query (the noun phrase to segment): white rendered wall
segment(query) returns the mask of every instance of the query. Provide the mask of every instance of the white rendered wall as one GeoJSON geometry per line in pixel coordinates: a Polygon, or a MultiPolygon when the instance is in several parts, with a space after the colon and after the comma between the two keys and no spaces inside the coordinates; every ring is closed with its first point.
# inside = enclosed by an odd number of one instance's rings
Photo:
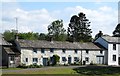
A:
{"type": "Polygon", "coordinates": [[[116,44],[116,50],[113,50],[113,44],[108,44],[108,65],[118,65],[118,44],[116,44]],[[116,55],[116,61],[113,61],[113,55],[116,55]]]}
{"type": "MultiPolygon", "coordinates": [[[[74,57],[79,57],[77,58],[81,59],[81,50],[78,50],[78,52],[76,54],[74,50],[66,50],[64,54],[63,51],[60,49],[54,49],[54,52],[52,53],[51,54],[50,49],[43,49],[46,51],[43,53],[41,53],[41,49],[37,49],[37,53],[33,52],[33,51],[32,47],[31,49],[21,49],[21,63],[23,63],[27,65],[33,64],[33,58],[38,58],[38,63],[36,64],[41,65],[43,65],[43,63],[42,59],[45,58],[49,58],[56,54],[59,56],[60,56],[60,60],[59,64],[68,64],[68,57],[71,57],[71,63],[74,63],[74,57]],[[62,57],[66,57],[67,61],[65,62],[62,61],[62,57]],[[28,58],[28,62],[25,62],[25,58],[28,58]]],[[[101,55],[103,56],[104,54],[104,50],[102,55],[101,53],[100,55],[100,51],[95,51],[97,50],[93,51],[90,51],[90,49],[88,54],[87,55],[86,50],[82,50],[82,61],[86,60],[85,59],[85,57],[89,57],[89,62],[86,62],[86,64],[90,64],[91,62],[96,63],[96,56],[101,55]]]]}

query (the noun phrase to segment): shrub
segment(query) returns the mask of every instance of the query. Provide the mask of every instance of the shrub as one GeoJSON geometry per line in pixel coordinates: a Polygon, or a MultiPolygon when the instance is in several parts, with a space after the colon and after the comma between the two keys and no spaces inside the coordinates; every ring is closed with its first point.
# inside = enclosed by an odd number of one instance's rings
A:
{"type": "Polygon", "coordinates": [[[96,65],[95,62],[94,64],[92,60],[90,64],[91,65],[96,65]]]}
{"type": "Polygon", "coordinates": [[[29,64],[28,68],[38,68],[42,67],[42,65],[38,65],[35,63],[30,65],[29,64]]]}
{"type": "Polygon", "coordinates": [[[53,55],[53,57],[54,61],[52,65],[56,65],[57,63],[58,62],[59,62],[60,57],[57,55],[53,55]]]}
{"type": "Polygon", "coordinates": [[[38,68],[42,67],[42,65],[38,65],[35,63],[33,64],[32,64],[28,66],[27,66],[24,64],[19,65],[17,68],[38,68]]]}
{"type": "Polygon", "coordinates": [[[16,68],[28,68],[28,66],[26,66],[26,65],[22,63],[23,64],[21,64],[16,68]]]}

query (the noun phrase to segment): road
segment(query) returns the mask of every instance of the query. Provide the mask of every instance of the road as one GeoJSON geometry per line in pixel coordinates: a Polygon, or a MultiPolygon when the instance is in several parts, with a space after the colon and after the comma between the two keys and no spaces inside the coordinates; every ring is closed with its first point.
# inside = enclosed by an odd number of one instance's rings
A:
{"type": "Polygon", "coordinates": [[[44,70],[55,68],[73,68],[82,67],[86,67],[84,66],[49,66],[45,67],[37,68],[33,68],[21,69],[13,69],[15,70],[9,69],[2,69],[2,73],[7,73],[14,72],[18,73],[27,71],[31,71],[44,70]]]}

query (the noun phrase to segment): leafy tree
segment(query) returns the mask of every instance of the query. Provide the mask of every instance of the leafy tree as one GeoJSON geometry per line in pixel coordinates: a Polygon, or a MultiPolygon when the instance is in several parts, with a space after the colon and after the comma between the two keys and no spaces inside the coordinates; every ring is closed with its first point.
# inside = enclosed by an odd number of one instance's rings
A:
{"type": "Polygon", "coordinates": [[[86,17],[84,13],[80,12],[78,15],[74,15],[71,17],[68,29],[67,33],[68,35],[68,41],[75,41],[79,42],[80,41],[87,42],[92,40],[91,32],[92,33],[91,29],[89,29],[90,25],[90,23],[88,19],[86,17]]]}
{"type": "Polygon", "coordinates": [[[63,20],[55,20],[57,21],[53,21],[48,27],[48,35],[51,39],[52,36],[52,39],[58,41],[62,41],[66,40],[66,38],[65,31],[66,31],[63,27],[63,20]]]}
{"type": "Polygon", "coordinates": [[[113,32],[113,36],[118,37],[120,37],[120,22],[116,27],[114,31],[113,32]]]}
{"type": "Polygon", "coordinates": [[[29,33],[20,33],[18,34],[19,38],[19,39],[23,39],[32,40],[38,40],[39,36],[39,33],[27,32],[29,33]]]}
{"type": "Polygon", "coordinates": [[[54,59],[53,65],[54,65],[58,64],[56,63],[59,62],[60,58],[58,55],[53,55],[53,61],[54,59]]]}
{"type": "Polygon", "coordinates": [[[47,35],[43,33],[40,33],[39,38],[37,39],[42,40],[46,40],[47,39],[47,35]]]}
{"type": "Polygon", "coordinates": [[[103,34],[102,31],[99,31],[99,33],[95,35],[95,40],[100,37],[104,35],[103,34]]]}
{"type": "Polygon", "coordinates": [[[5,40],[9,41],[14,40],[15,40],[16,31],[15,30],[9,31],[11,30],[6,30],[3,34],[5,40]]]}

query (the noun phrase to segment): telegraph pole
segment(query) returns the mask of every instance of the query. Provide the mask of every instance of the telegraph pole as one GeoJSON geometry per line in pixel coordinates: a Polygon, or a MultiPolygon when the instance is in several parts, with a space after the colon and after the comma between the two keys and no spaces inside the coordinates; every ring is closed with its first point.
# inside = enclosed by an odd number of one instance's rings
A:
{"type": "Polygon", "coordinates": [[[15,17],[16,25],[16,33],[18,33],[18,19],[19,18],[15,17]]]}
{"type": "Polygon", "coordinates": [[[19,18],[15,17],[16,27],[16,33],[15,38],[18,42],[18,19],[19,18]]]}

